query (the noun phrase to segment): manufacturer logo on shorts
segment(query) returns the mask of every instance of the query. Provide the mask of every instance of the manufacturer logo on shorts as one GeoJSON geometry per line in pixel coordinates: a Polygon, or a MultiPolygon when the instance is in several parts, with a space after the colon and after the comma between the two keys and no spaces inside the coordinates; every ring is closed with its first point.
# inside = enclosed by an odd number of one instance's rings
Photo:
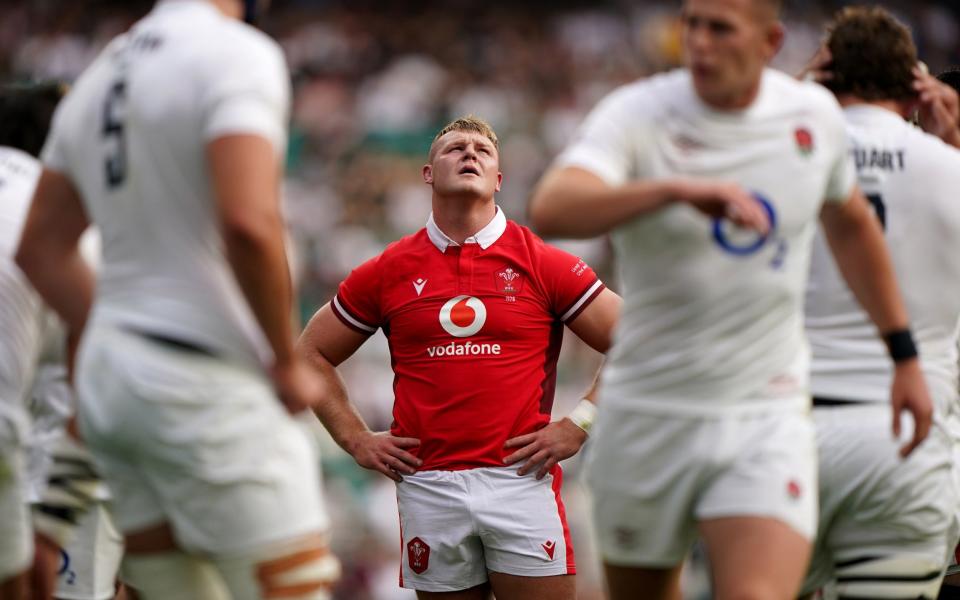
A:
{"type": "Polygon", "coordinates": [[[556,547],[556,542],[552,540],[549,540],[541,544],[541,546],[551,561],[552,559],[553,561],[556,547]]]}
{"type": "Polygon", "coordinates": [[[795,500],[799,500],[802,494],[802,489],[799,483],[795,480],[790,480],[787,484],[787,493],[789,497],[795,500]]]}
{"type": "Polygon", "coordinates": [[[474,296],[460,295],[451,299],[444,304],[439,313],[439,321],[444,330],[452,336],[460,338],[471,336],[479,332],[485,323],[487,314],[486,309],[482,301],[474,296]]]}
{"type": "Polygon", "coordinates": [[[407,545],[408,561],[411,570],[420,575],[427,570],[429,565],[430,547],[418,537],[414,537],[407,545]]]}

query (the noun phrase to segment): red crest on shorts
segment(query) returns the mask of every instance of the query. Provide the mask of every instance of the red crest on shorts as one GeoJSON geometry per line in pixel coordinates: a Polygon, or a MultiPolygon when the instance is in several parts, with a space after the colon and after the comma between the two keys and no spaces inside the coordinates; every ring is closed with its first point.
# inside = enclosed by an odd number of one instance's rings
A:
{"type": "Polygon", "coordinates": [[[806,127],[798,127],[794,133],[797,146],[800,152],[804,155],[810,154],[814,148],[814,142],[812,134],[806,127]]]}
{"type": "Polygon", "coordinates": [[[408,560],[411,570],[418,574],[421,574],[428,569],[430,552],[430,547],[418,537],[414,537],[407,545],[408,560]]]}
{"type": "Polygon", "coordinates": [[[800,498],[802,494],[802,489],[799,483],[795,480],[790,480],[787,485],[787,492],[790,497],[796,500],[800,498]]]}

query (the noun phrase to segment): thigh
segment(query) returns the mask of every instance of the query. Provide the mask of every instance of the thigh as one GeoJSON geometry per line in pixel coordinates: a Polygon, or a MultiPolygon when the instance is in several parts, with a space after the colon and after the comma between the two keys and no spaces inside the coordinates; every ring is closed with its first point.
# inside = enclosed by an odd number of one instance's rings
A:
{"type": "Polygon", "coordinates": [[[681,600],[680,578],[683,565],[660,569],[652,568],[628,567],[605,564],[604,569],[607,586],[611,600],[633,600],[639,597],[649,600],[681,600]]]}
{"type": "Polygon", "coordinates": [[[712,443],[700,420],[666,417],[613,409],[601,410],[588,459],[587,472],[588,484],[592,494],[592,513],[600,552],[607,564],[628,567],[672,568],[684,560],[696,536],[693,508],[703,482],[704,464],[708,459],[712,443]]]}
{"type": "Polygon", "coordinates": [[[431,592],[418,590],[416,593],[418,600],[491,600],[493,598],[489,582],[464,590],[451,592],[431,592]]]}
{"type": "Polygon", "coordinates": [[[424,471],[405,477],[397,486],[397,494],[402,542],[400,586],[425,592],[458,592],[479,586],[487,582],[487,570],[482,544],[471,513],[470,498],[463,471],[424,471]]]}
{"type": "Polygon", "coordinates": [[[497,600],[574,600],[576,596],[576,582],[575,575],[560,575],[540,577],[532,577],[511,575],[502,573],[490,572],[490,581],[497,600]]]}
{"type": "Polygon", "coordinates": [[[779,519],[755,517],[729,517],[700,521],[699,528],[708,552],[713,582],[713,597],[719,600],[741,599],[792,600],[797,597],[810,555],[810,540],[779,519]]]}
{"type": "MultiPolygon", "coordinates": [[[[475,469],[463,473],[470,492],[471,513],[479,531],[487,570],[524,579],[571,575],[576,573],[574,554],[564,506],[560,494],[562,483],[562,469],[557,465],[544,479],[538,480],[531,474],[521,477],[516,474],[519,466],[475,469]]],[[[496,594],[500,595],[494,583],[496,594]]]]}
{"type": "Polygon", "coordinates": [[[95,506],[82,517],[73,538],[61,552],[61,564],[58,574],[55,597],[67,600],[109,600],[114,597],[117,577],[123,552],[123,538],[114,526],[111,517],[102,503],[95,506]]]}

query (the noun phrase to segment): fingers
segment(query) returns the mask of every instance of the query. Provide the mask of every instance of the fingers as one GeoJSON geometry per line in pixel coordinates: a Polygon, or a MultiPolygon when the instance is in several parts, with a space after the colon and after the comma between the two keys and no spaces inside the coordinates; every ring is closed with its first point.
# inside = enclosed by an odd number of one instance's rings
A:
{"type": "Polygon", "coordinates": [[[913,410],[915,425],[913,439],[906,445],[900,448],[900,455],[905,458],[924,441],[928,435],[932,424],[932,415],[928,412],[919,408],[913,410]]]}
{"type": "Polygon", "coordinates": [[[752,229],[764,235],[769,232],[771,225],[766,211],[758,200],[738,187],[733,189],[726,208],[726,217],[740,227],[752,229]]]}
{"type": "Polygon", "coordinates": [[[401,448],[409,448],[416,447],[420,445],[420,441],[419,439],[403,437],[397,437],[391,436],[391,439],[394,445],[401,448]]]}
{"type": "Polygon", "coordinates": [[[504,459],[504,463],[508,465],[516,463],[529,457],[539,450],[540,446],[537,444],[532,443],[508,456],[504,459]]]}
{"type": "Polygon", "coordinates": [[[531,433],[511,438],[505,443],[504,448],[510,448],[524,446],[534,441],[536,437],[536,433],[531,433]]]}
{"type": "Polygon", "coordinates": [[[523,476],[531,472],[536,469],[536,467],[542,463],[550,457],[550,455],[548,451],[544,449],[537,452],[523,465],[517,471],[518,476],[523,476]]]}
{"type": "Polygon", "coordinates": [[[543,479],[552,469],[558,462],[555,457],[549,457],[544,463],[538,471],[536,475],[536,479],[539,480],[543,479]]]}
{"type": "Polygon", "coordinates": [[[423,461],[406,451],[394,446],[387,449],[387,451],[390,455],[399,460],[414,467],[422,467],[423,461]]]}
{"type": "Polygon", "coordinates": [[[901,412],[903,409],[902,402],[894,400],[892,403],[892,431],[895,439],[899,439],[901,432],[901,412]]]}
{"type": "Polygon", "coordinates": [[[416,469],[397,458],[392,456],[385,456],[382,460],[385,465],[389,466],[392,470],[402,474],[412,475],[416,473],[416,469]]]}

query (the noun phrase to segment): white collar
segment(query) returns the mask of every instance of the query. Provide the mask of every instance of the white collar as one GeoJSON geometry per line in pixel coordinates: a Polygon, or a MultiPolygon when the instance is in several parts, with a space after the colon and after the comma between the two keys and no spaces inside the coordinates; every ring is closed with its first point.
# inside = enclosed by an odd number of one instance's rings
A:
{"type": "MultiPolygon", "coordinates": [[[[495,243],[503,234],[507,226],[507,220],[501,208],[497,206],[495,215],[491,221],[478,232],[464,240],[464,244],[475,243],[485,250],[495,243]]],[[[444,254],[449,246],[459,246],[459,244],[450,238],[436,225],[432,211],[426,224],[426,228],[429,239],[444,254]]]]}

